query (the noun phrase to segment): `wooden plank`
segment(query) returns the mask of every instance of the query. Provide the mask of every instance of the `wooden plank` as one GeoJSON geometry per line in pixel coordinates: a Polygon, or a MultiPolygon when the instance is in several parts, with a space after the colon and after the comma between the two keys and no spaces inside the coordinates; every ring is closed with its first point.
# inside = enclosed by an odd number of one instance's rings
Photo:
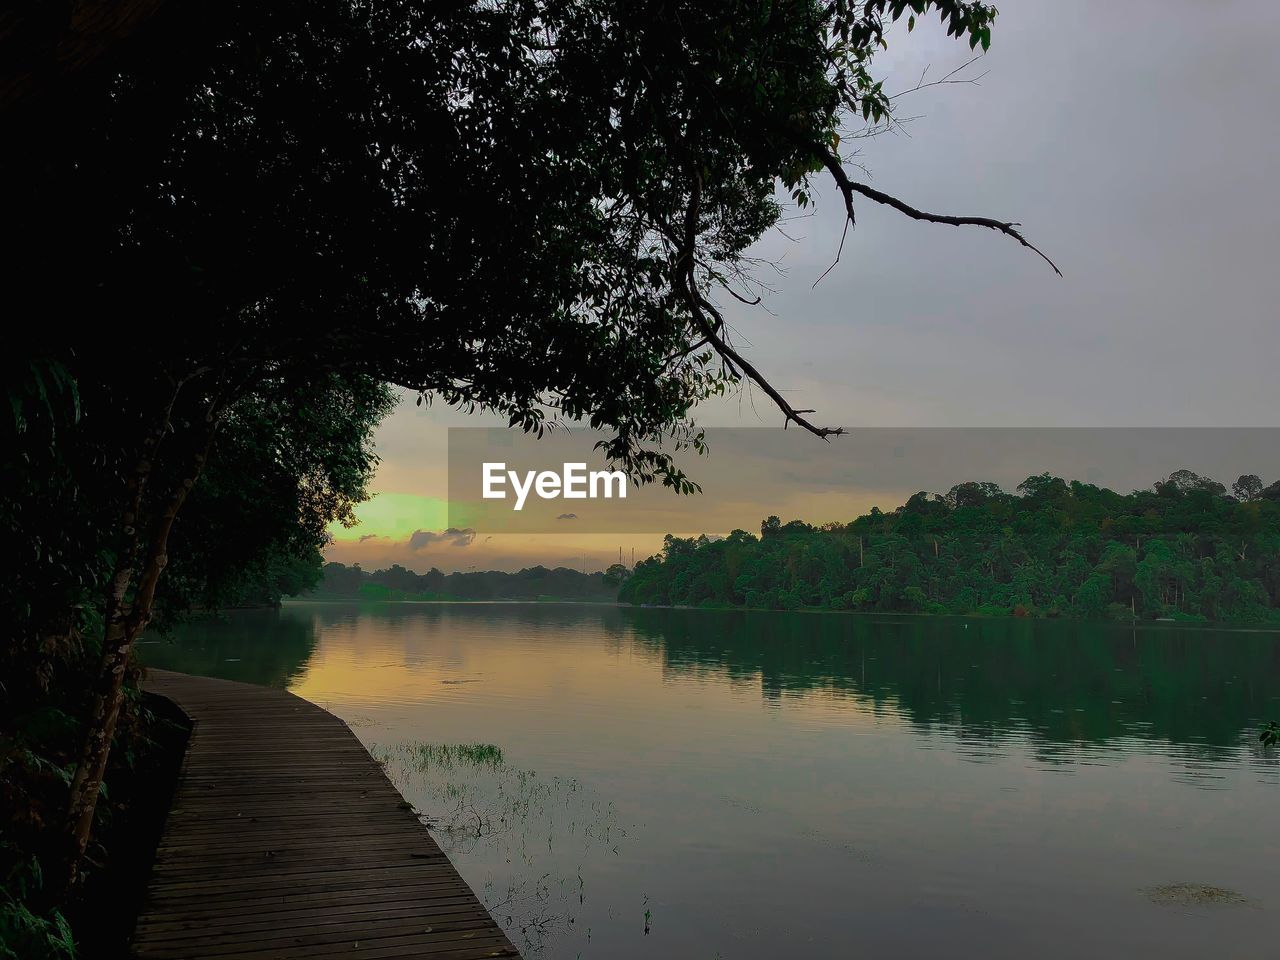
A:
{"type": "Polygon", "coordinates": [[[175,798],[164,827],[143,910],[134,931],[133,948],[137,960],[263,960],[344,957],[468,960],[520,956],[376,762],[339,718],[287,692],[232,682],[152,670],[145,687],[172,700],[191,718],[193,729],[175,798]]]}
{"type": "MultiPolygon", "coordinates": [[[[232,924],[220,924],[220,931],[228,934],[250,931],[279,929],[281,920],[292,922],[303,921],[316,926],[334,923],[344,923],[370,913],[383,918],[396,918],[413,917],[433,923],[432,918],[446,919],[462,917],[479,918],[483,913],[476,908],[460,900],[449,904],[409,902],[390,909],[381,902],[350,906],[337,916],[330,907],[312,908],[306,910],[259,915],[255,920],[232,924]]],[[[155,924],[148,927],[148,932],[173,938],[186,933],[204,936],[206,931],[206,919],[187,919],[164,924],[155,924]]]]}

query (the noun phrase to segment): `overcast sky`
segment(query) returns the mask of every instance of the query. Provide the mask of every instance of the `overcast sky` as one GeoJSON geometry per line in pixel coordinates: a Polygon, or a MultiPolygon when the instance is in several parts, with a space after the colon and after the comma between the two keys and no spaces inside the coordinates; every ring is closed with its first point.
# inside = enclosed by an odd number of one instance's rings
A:
{"type": "MultiPolygon", "coordinates": [[[[934,87],[901,99],[907,131],[861,143],[874,186],[929,211],[1012,219],[1063,268],[1061,280],[1032,253],[992,231],[917,223],[865,200],[839,266],[812,290],[837,248],[843,213],[832,191],[820,192],[816,215],[795,219],[762,241],[758,253],[784,266],[763,309],[725,305],[741,347],[798,406],[819,408],[815,420],[852,426],[1273,426],[1280,403],[1280,379],[1273,370],[1280,346],[1276,304],[1280,297],[1280,191],[1272,181],[1280,162],[1280,76],[1273,63],[1280,44],[1280,3],[1194,0],[1004,0],[989,54],[966,72],[981,84],[934,87]]],[[[378,435],[384,463],[374,489],[420,501],[420,514],[399,524],[438,530],[446,487],[444,426],[475,421],[404,404],[378,435]]],[[[412,552],[400,532],[371,521],[352,534],[372,539],[335,544],[333,559],[459,569],[562,563],[583,552],[570,539],[451,542],[412,552]]],[[[968,49],[929,26],[898,32],[877,65],[890,91],[913,87],[926,66],[934,79],[969,59],[968,49]]],[[[702,412],[708,425],[776,425],[781,421],[759,394],[702,412]]],[[[597,568],[618,552],[591,542],[587,566],[597,568]]]]}

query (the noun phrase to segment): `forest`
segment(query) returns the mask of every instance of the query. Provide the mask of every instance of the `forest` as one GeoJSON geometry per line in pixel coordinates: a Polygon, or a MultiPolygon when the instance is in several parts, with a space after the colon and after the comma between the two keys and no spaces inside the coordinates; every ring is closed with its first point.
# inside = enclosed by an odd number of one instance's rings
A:
{"type": "Polygon", "coordinates": [[[621,588],[619,600],[637,605],[724,606],[776,609],[809,608],[939,614],[1245,622],[1280,620],[1280,481],[1266,485],[1255,475],[1241,476],[1231,488],[1181,469],[1149,489],[1125,494],[1044,474],[1026,479],[1012,495],[991,483],[966,481],[942,495],[919,492],[890,513],[876,508],[850,522],[815,525],[771,517],[763,521],[759,537],[738,529],[726,537],[666,538],[662,554],[638,564],[621,588]]]}
{"type": "Polygon", "coordinates": [[[527,600],[548,599],[581,600],[613,602],[619,585],[616,577],[600,572],[588,574],[566,567],[549,568],[539,565],[515,572],[481,571],[444,573],[435,567],[421,575],[396,563],[386,569],[366,571],[359,566],[332,562],[324,565],[322,579],[307,596],[323,599],[357,598],[364,600],[527,600]]]}

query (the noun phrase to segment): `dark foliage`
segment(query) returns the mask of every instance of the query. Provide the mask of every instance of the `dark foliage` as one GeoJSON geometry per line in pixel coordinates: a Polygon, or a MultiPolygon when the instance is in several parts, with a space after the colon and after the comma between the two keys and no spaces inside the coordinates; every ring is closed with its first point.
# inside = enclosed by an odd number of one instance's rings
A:
{"type": "MultiPolygon", "coordinates": [[[[115,852],[108,848],[122,814],[135,808],[131,796],[154,763],[165,726],[141,705],[136,664],[126,665],[120,709],[87,851],[88,884],[56,909],[61,884],[50,874],[59,864],[69,790],[92,696],[103,636],[103,580],[110,575],[119,548],[117,491],[112,480],[125,470],[110,414],[111,392],[92,382],[81,384],[62,364],[31,362],[10,380],[10,414],[5,426],[10,451],[19,455],[7,466],[0,495],[10,568],[0,605],[10,632],[0,651],[0,805],[5,812],[0,871],[6,881],[0,905],[0,941],[22,958],[68,955],[66,916],[87,918],[101,895],[102,877],[116,876],[137,854],[125,840],[115,852]]],[[[349,518],[375,463],[370,447],[370,431],[391,405],[388,390],[368,378],[333,375],[264,384],[228,409],[221,436],[172,536],[173,561],[157,592],[154,612],[162,626],[192,609],[275,602],[319,581],[325,524],[349,518]]],[[[104,926],[100,915],[78,939],[104,926]]]]}

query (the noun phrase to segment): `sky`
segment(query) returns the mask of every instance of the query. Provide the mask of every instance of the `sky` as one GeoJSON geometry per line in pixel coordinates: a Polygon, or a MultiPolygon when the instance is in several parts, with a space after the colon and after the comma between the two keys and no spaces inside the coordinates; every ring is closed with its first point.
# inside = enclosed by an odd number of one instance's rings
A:
{"type": "MultiPolygon", "coordinates": [[[[839,246],[843,210],[833,190],[819,190],[816,212],[787,211],[783,231],[764,236],[753,253],[778,265],[764,275],[773,289],[760,308],[724,303],[736,343],[796,406],[817,408],[816,422],[850,427],[1260,427],[1276,425],[1280,381],[1272,371],[1280,348],[1279,302],[1280,195],[1273,178],[1280,161],[1280,74],[1272,65],[1280,40],[1280,3],[1221,0],[1005,0],[988,54],[961,74],[979,82],[925,88],[898,101],[904,130],[859,143],[872,185],[928,211],[1011,219],[1063,269],[1062,279],[1016,242],[989,231],[920,223],[864,201],[838,265],[814,287],[839,246]]],[[[535,563],[592,569],[656,551],[663,533],[448,534],[448,427],[488,425],[485,420],[407,401],[387,419],[376,436],[381,463],[357,528],[336,531],[327,558],[371,568],[397,563],[418,570],[514,569],[535,563]]],[[[826,490],[807,499],[800,482],[779,508],[782,485],[761,483],[758,503],[739,503],[732,517],[710,498],[684,506],[689,532],[724,533],[737,517],[746,530],[784,508],[811,522],[850,518],[875,503],[890,510],[914,484],[904,477],[901,489],[826,490]]],[[[969,49],[923,21],[911,35],[898,28],[875,66],[892,92],[938,78],[970,59],[969,49]]],[[[757,390],[700,410],[699,422],[712,427],[780,426],[781,418],[757,390]]],[[[823,473],[828,456],[817,439],[789,430],[795,451],[785,474],[823,473]]]]}

